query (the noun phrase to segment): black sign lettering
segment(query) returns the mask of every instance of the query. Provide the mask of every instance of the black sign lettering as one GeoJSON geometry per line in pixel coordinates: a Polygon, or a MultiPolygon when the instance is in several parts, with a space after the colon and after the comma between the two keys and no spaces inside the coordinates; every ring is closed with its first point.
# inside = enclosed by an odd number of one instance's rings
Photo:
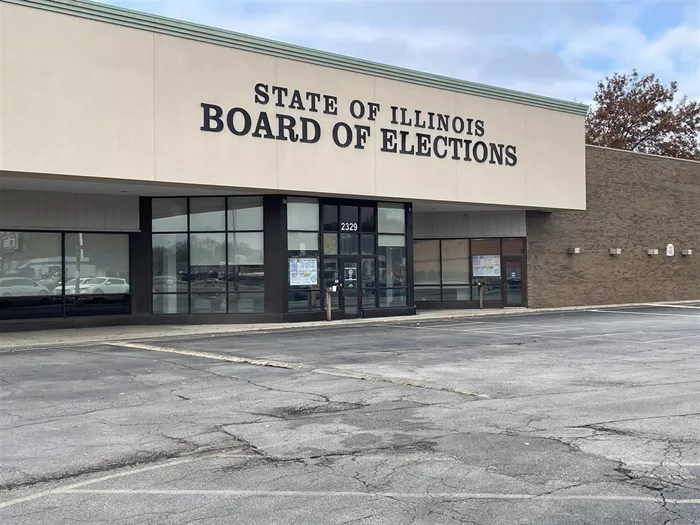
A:
{"type": "Polygon", "coordinates": [[[458,134],[462,134],[464,130],[465,124],[464,120],[463,118],[459,116],[455,116],[453,119],[452,124],[452,128],[454,132],[458,134]]]}
{"type": "Polygon", "coordinates": [[[299,90],[294,90],[292,97],[292,99],[289,105],[289,108],[294,109],[301,110],[305,110],[302,100],[301,94],[299,90]]]}
{"type": "MultiPolygon", "coordinates": [[[[485,139],[474,141],[470,137],[485,137],[487,131],[485,121],[472,116],[456,115],[392,105],[384,119],[390,121],[389,127],[380,127],[376,145],[372,144],[372,126],[359,122],[351,125],[342,120],[333,120],[327,116],[338,116],[338,98],[330,94],[312,92],[259,82],[253,86],[254,104],[267,105],[273,102],[275,106],[301,112],[322,113],[326,115],[318,119],[281,114],[276,114],[273,119],[265,110],[253,114],[241,107],[233,107],[227,110],[217,104],[201,102],[202,113],[201,131],[215,133],[222,132],[226,126],[233,135],[240,137],[248,135],[252,137],[306,144],[316,144],[322,139],[324,126],[332,127],[332,142],[339,148],[346,149],[353,145],[353,149],[360,150],[379,148],[381,152],[461,161],[509,167],[517,166],[518,160],[516,145],[492,142],[485,139]],[[399,126],[412,129],[397,129],[390,126],[399,126]],[[440,134],[431,133],[426,130],[444,132],[440,134]]],[[[354,98],[347,106],[341,104],[352,119],[357,121],[376,122],[381,116],[381,105],[375,102],[354,98]]]]}
{"type": "Polygon", "coordinates": [[[413,144],[411,144],[410,149],[411,150],[407,149],[407,143],[410,132],[408,131],[399,131],[400,137],[400,146],[399,153],[402,154],[414,155],[415,149],[413,144]]]}
{"type": "Polygon", "coordinates": [[[268,85],[263,83],[257,83],[254,89],[255,91],[255,103],[264,105],[269,102],[269,96],[267,91],[268,89],[268,85]]]}
{"type": "Polygon", "coordinates": [[[448,137],[448,142],[451,147],[453,152],[451,158],[455,160],[461,160],[460,150],[463,145],[463,140],[458,138],[448,137]]]}
{"type": "Polygon", "coordinates": [[[306,92],[306,98],[308,102],[309,100],[310,105],[309,107],[309,111],[314,112],[318,112],[317,105],[320,101],[321,99],[321,95],[317,93],[310,92],[306,92]]]}
{"type": "Polygon", "coordinates": [[[286,107],[283,101],[283,97],[287,95],[288,91],[287,88],[279,86],[272,86],[271,90],[273,95],[277,94],[277,102],[274,104],[278,107],[286,107]]]}
{"type": "Polygon", "coordinates": [[[490,146],[490,158],[489,163],[494,164],[503,165],[504,149],[504,144],[496,144],[492,143],[488,146],[490,146]]]}
{"type": "Polygon", "coordinates": [[[277,114],[278,126],[277,140],[296,142],[298,141],[298,137],[294,128],[296,121],[294,117],[287,115],[277,114]]]}
{"type": "Polygon", "coordinates": [[[397,112],[399,108],[395,106],[391,106],[390,108],[391,112],[391,123],[395,125],[399,124],[398,123],[397,116],[397,112]]]}
{"type": "Polygon", "coordinates": [[[471,161],[472,159],[471,154],[472,140],[468,139],[463,140],[465,148],[465,153],[464,160],[467,161],[471,161]]]}
{"type": "Polygon", "coordinates": [[[447,155],[447,137],[443,136],[437,136],[434,140],[433,145],[433,149],[434,153],[437,158],[444,159],[447,155]],[[442,149],[439,150],[438,147],[439,143],[442,149]]]}
{"type": "Polygon", "coordinates": [[[324,114],[337,115],[337,97],[328,95],[323,95],[324,101],[324,114]]]}
{"type": "Polygon", "coordinates": [[[355,149],[364,149],[367,141],[370,135],[371,127],[364,125],[355,125],[356,137],[355,149]]]}
{"type": "Polygon", "coordinates": [[[359,119],[364,118],[365,108],[361,101],[356,99],[351,102],[349,107],[350,113],[354,118],[359,119]]]}
{"type": "Polygon", "coordinates": [[[268,139],[274,139],[276,138],[272,131],[268,116],[266,112],[261,112],[258,118],[255,129],[252,134],[252,136],[257,137],[262,137],[268,139]]]}
{"type": "Polygon", "coordinates": [[[344,148],[349,146],[353,139],[352,131],[349,125],[343,122],[337,122],[333,128],[332,134],[334,143],[339,147],[344,148]],[[340,129],[343,129],[344,138],[345,139],[341,141],[340,137],[341,133],[340,129]]]}
{"type": "Polygon", "coordinates": [[[221,107],[213,104],[201,103],[201,107],[203,108],[203,113],[204,117],[203,124],[200,128],[200,130],[210,132],[220,132],[224,129],[224,124],[221,118],[223,114],[223,111],[221,107]],[[215,126],[212,126],[212,122],[214,122],[215,126]]]}
{"type": "Polygon", "coordinates": [[[314,143],[318,142],[321,136],[321,129],[320,125],[316,120],[304,117],[300,118],[302,128],[301,143],[314,143]],[[310,137],[310,128],[312,128],[313,133],[310,137]]]}
{"type": "Polygon", "coordinates": [[[478,163],[483,163],[487,160],[488,156],[488,146],[483,141],[479,141],[474,144],[473,149],[473,154],[474,160],[478,163]]]}
{"type": "Polygon", "coordinates": [[[233,134],[239,136],[243,136],[247,134],[250,130],[252,125],[251,118],[250,114],[242,108],[237,107],[230,110],[227,115],[227,123],[229,131],[233,134]],[[235,118],[237,114],[241,114],[243,121],[243,125],[240,129],[236,128],[235,123],[235,118]]]}
{"type": "Polygon", "coordinates": [[[423,128],[422,129],[426,127],[426,123],[425,120],[421,120],[421,111],[416,109],[415,114],[415,127],[419,128],[423,128]]]}
{"type": "Polygon", "coordinates": [[[380,109],[380,105],[376,103],[372,102],[369,102],[368,105],[369,110],[368,113],[368,120],[373,121],[375,120],[378,113],[380,109]]]}
{"type": "Polygon", "coordinates": [[[507,145],[505,149],[505,154],[506,158],[505,165],[511,167],[517,165],[516,146],[512,145],[507,145]]]}
{"type": "Polygon", "coordinates": [[[417,146],[416,155],[430,157],[432,149],[431,142],[431,136],[427,134],[421,133],[416,133],[417,141],[417,146]]]}
{"type": "Polygon", "coordinates": [[[389,152],[396,153],[397,151],[396,139],[397,135],[397,130],[383,128],[381,129],[382,139],[382,144],[381,151],[385,152],[389,152]]]}

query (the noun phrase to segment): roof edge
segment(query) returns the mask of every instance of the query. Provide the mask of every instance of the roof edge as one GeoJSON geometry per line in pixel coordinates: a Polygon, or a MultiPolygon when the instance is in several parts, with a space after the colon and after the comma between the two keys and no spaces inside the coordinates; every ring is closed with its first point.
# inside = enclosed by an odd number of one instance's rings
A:
{"type": "Polygon", "coordinates": [[[5,3],[20,5],[132,28],[273,56],[363,74],[440,89],[577,115],[585,115],[588,110],[588,105],[491,86],[384,64],[271,40],[226,30],[141,12],[87,0],[0,0],[5,3]]]}
{"type": "Polygon", "coordinates": [[[700,160],[682,158],[656,154],[636,151],[590,144],[584,145],[588,149],[595,149],[608,151],[625,154],[640,156],[645,156],[663,160],[669,160],[681,162],[686,162],[700,164],[700,160]]]}

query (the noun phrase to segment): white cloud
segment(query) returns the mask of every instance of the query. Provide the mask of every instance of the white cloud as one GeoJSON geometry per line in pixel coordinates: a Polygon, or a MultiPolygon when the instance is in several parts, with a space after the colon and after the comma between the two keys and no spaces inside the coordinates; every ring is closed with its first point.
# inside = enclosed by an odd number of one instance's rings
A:
{"type": "Polygon", "coordinates": [[[644,73],[654,72],[663,81],[678,80],[682,92],[700,101],[700,4],[693,0],[639,0],[635,2],[553,1],[378,1],[361,3],[349,0],[330,2],[232,2],[216,0],[201,0],[197,2],[114,0],[122,5],[246,33],[395,65],[572,100],[591,101],[597,81],[614,72],[627,72],[635,68],[644,73]]]}

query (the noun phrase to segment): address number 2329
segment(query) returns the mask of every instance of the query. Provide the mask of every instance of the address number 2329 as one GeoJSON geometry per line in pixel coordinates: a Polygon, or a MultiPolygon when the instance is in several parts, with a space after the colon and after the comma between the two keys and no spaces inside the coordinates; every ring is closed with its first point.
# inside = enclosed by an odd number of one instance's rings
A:
{"type": "Polygon", "coordinates": [[[341,222],[341,231],[358,231],[358,223],[343,222],[342,224],[341,222]]]}

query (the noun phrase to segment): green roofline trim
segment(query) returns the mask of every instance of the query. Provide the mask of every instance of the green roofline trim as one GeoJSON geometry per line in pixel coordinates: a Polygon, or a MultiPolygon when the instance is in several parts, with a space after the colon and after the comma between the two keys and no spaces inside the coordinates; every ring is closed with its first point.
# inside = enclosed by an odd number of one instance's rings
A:
{"type": "Polygon", "coordinates": [[[162,34],[293,60],[434,88],[579,115],[585,115],[589,109],[587,105],[486,85],[374,62],[289,44],[155,15],[86,0],[0,0],[2,2],[20,5],[132,28],[162,34]]]}

